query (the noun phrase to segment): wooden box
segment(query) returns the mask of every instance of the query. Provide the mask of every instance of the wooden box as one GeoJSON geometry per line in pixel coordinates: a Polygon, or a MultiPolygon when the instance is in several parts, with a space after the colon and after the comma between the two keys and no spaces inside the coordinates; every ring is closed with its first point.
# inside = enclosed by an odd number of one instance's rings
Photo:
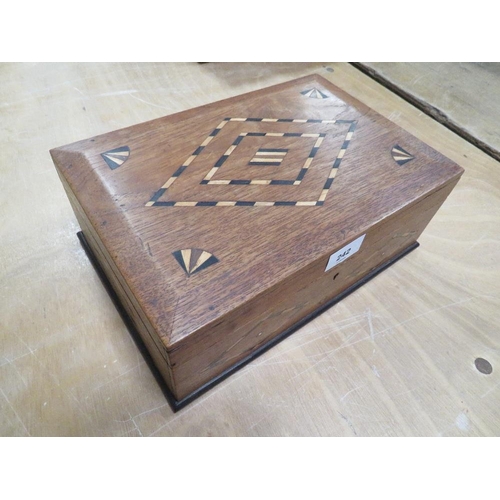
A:
{"type": "Polygon", "coordinates": [[[416,246],[416,240],[456,184],[463,171],[459,166],[322,78],[313,75],[109,133],[52,150],[52,157],[91,251],[126,310],[172,394],[175,408],[182,406],[222,378],[263,351],[416,246]]]}

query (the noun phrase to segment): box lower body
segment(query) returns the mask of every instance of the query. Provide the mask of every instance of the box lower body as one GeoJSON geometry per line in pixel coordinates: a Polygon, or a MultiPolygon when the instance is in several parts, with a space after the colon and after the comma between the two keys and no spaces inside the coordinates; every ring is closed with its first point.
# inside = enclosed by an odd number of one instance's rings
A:
{"type": "MultiPolygon", "coordinates": [[[[259,296],[237,308],[216,323],[203,328],[184,338],[168,350],[147,324],[142,313],[130,292],[124,285],[123,279],[103,245],[98,241],[86,216],[74,197],[69,197],[83,233],[78,234],[89,255],[116,296],[119,307],[126,315],[128,324],[134,326],[152,361],[165,384],[161,384],[173,409],[178,410],[287,336],[318,314],[353,291],[419,245],[416,241],[455,185],[455,181],[445,185],[396,213],[391,214],[366,230],[362,246],[356,253],[326,273],[325,267],[328,256],[322,256],[309,265],[259,296]]],[[[362,236],[353,234],[353,239],[362,236]]]]}
{"type": "Polygon", "coordinates": [[[308,322],[356,290],[361,286],[419,246],[418,242],[414,242],[396,255],[374,269],[343,291],[283,331],[248,355],[231,366],[180,400],[175,397],[162,376],[135,326],[133,321],[116,293],[88,243],[82,231],[77,233],[81,244],[127,327],[137,346],[157,381],[174,412],[181,409],[244,366],[286,338],[308,322]]]}

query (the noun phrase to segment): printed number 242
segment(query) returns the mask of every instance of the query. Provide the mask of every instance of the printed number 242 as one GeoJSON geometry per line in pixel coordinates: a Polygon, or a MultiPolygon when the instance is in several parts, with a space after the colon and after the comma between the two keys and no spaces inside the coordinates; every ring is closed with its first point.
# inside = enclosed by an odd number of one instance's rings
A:
{"type": "Polygon", "coordinates": [[[350,248],[343,252],[343,253],[338,255],[337,258],[336,262],[337,262],[345,257],[350,254],[351,248],[350,248]]]}

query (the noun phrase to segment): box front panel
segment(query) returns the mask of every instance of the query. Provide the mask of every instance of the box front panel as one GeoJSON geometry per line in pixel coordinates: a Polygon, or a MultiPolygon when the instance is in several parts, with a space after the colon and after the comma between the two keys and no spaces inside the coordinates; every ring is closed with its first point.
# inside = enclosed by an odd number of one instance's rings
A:
{"type": "Polygon", "coordinates": [[[172,350],[171,357],[176,383],[175,394],[178,399],[182,399],[229,368],[320,307],[360,280],[373,269],[386,262],[414,243],[453,188],[456,180],[420,201],[374,226],[339,249],[333,249],[331,254],[323,257],[282,283],[210,326],[195,333],[172,350]],[[339,263],[331,266],[331,255],[339,263]]]}

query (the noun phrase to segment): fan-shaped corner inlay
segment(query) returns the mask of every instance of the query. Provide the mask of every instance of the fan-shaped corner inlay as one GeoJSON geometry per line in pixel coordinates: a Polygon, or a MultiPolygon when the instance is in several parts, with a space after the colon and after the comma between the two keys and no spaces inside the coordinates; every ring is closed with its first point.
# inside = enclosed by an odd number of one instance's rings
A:
{"type": "Polygon", "coordinates": [[[397,164],[401,166],[414,159],[415,157],[398,145],[397,144],[392,148],[391,153],[393,158],[396,162],[397,164]]]}
{"type": "Polygon", "coordinates": [[[191,249],[184,249],[173,252],[173,255],[188,277],[195,273],[207,268],[220,261],[212,254],[204,250],[195,248],[191,249]]]}
{"type": "Polygon", "coordinates": [[[317,89],[315,88],[311,88],[313,89],[307,89],[301,92],[301,94],[307,97],[317,99],[324,99],[328,98],[328,96],[317,89]]]}
{"type": "Polygon", "coordinates": [[[127,161],[130,155],[130,150],[128,146],[123,146],[106,152],[101,154],[102,157],[111,169],[115,169],[119,167],[126,161],[127,161]]]}

